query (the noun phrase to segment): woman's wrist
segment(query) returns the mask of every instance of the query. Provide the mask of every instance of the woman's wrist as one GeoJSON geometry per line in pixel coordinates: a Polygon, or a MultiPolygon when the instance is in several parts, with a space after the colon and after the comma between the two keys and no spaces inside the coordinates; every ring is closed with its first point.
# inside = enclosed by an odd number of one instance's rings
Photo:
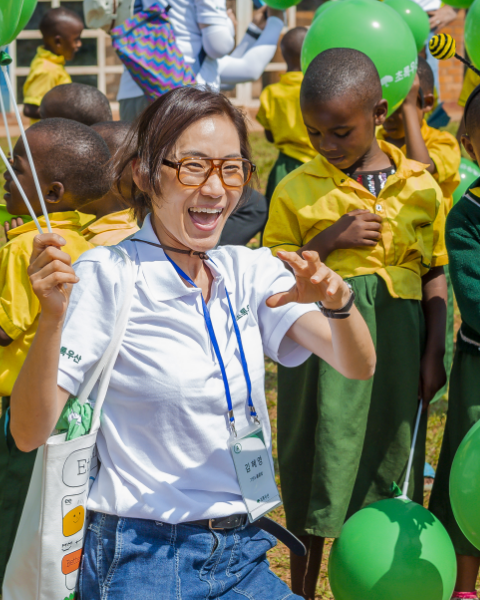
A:
{"type": "Polygon", "coordinates": [[[55,333],[57,331],[61,332],[62,331],[65,318],[65,314],[60,315],[56,314],[49,314],[48,312],[42,311],[39,317],[39,324],[38,329],[44,331],[48,331],[50,335],[55,333]]]}
{"type": "Polygon", "coordinates": [[[340,310],[346,306],[350,300],[353,293],[352,289],[344,280],[343,282],[341,292],[340,294],[336,294],[334,298],[328,298],[322,301],[322,305],[327,309],[332,310],[340,310]]]}

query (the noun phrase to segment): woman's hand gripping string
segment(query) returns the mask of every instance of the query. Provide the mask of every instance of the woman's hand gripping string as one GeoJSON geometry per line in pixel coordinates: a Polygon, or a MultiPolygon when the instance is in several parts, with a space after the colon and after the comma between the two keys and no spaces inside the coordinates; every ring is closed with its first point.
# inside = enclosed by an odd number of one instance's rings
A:
{"type": "Polygon", "coordinates": [[[295,284],[290,290],[272,295],[267,301],[267,306],[273,308],[285,305],[291,302],[306,303],[322,302],[325,307],[331,309],[341,309],[348,301],[352,292],[340,276],[321,262],[317,252],[309,251],[304,251],[301,258],[296,252],[279,251],[276,256],[287,263],[295,275],[296,280],[295,284]]]}
{"type": "Polygon", "coordinates": [[[34,238],[32,254],[28,271],[33,290],[38,298],[42,308],[42,318],[50,317],[56,320],[62,320],[66,312],[73,283],[80,281],[71,265],[71,257],[60,249],[67,243],[62,237],[54,233],[39,234],[34,238]]]}

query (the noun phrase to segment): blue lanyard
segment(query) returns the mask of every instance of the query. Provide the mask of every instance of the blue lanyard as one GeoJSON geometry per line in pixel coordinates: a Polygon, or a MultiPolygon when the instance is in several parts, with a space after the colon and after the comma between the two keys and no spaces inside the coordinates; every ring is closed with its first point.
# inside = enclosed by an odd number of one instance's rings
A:
{"type": "MultiPolygon", "coordinates": [[[[203,312],[207,328],[221,371],[224,384],[228,408],[228,414],[232,431],[236,436],[235,420],[230,390],[225,368],[216,337],[208,308],[202,294],[201,295],[203,312]]],[[[246,382],[248,393],[248,405],[250,409],[250,415],[259,423],[258,417],[254,407],[251,395],[252,387],[242,341],[240,332],[231,303],[228,290],[225,285],[225,290],[230,312],[232,318],[240,354],[242,366],[246,382]]],[[[165,253],[166,257],[172,265],[180,277],[196,288],[199,288],[188,275],[165,253]]]]}

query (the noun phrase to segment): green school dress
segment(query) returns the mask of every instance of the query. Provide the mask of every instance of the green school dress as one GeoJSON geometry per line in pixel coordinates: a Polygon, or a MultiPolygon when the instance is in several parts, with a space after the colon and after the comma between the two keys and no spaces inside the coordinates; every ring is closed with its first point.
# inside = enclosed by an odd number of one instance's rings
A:
{"type": "Polygon", "coordinates": [[[462,319],[462,323],[457,338],[457,344],[450,381],[449,404],[440,457],[430,501],[429,509],[436,515],[446,528],[452,540],[456,553],[463,555],[480,557],[480,552],[468,541],[460,530],[453,515],[449,497],[449,481],[451,466],[456,452],[466,433],[480,418],[480,223],[480,178],[471,187],[462,198],[452,209],[447,219],[446,228],[446,243],[449,256],[450,275],[462,319]]]}
{"type": "MultiPolygon", "coordinates": [[[[374,377],[367,381],[349,380],[315,355],[297,369],[278,367],[278,439],[280,478],[288,528],[297,535],[309,534],[324,537],[338,537],[346,519],[361,508],[375,501],[391,497],[392,482],[403,485],[412,439],[414,423],[418,408],[418,392],[420,363],[425,341],[424,317],[420,301],[392,298],[383,279],[375,274],[348,279],[356,294],[355,303],[369,327],[377,352],[377,365],[374,377]]],[[[423,475],[427,419],[424,414],[420,429],[408,495],[419,503],[423,502],[423,475]]]]}

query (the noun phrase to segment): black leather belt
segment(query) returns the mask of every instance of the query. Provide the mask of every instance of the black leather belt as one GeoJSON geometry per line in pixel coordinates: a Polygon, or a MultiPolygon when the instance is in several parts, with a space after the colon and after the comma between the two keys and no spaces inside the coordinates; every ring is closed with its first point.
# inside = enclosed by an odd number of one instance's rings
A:
{"type": "Polygon", "coordinates": [[[265,516],[258,519],[253,523],[249,523],[248,518],[246,514],[235,514],[227,517],[200,520],[189,522],[190,524],[208,528],[212,530],[228,530],[244,526],[244,525],[257,527],[271,534],[284,544],[295,554],[299,556],[306,556],[306,549],[304,545],[295,535],[278,523],[271,519],[265,516]]]}

